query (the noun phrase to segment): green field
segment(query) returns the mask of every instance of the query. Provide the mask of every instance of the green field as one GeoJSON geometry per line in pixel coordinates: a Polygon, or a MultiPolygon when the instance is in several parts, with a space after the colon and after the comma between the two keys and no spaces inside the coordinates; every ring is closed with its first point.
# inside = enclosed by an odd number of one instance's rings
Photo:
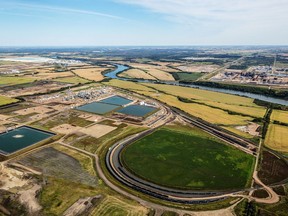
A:
{"type": "Polygon", "coordinates": [[[203,76],[203,73],[195,73],[179,72],[175,72],[177,73],[173,73],[173,77],[177,80],[184,81],[194,81],[203,76]]]}
{"type": "Polygon", "coordinates": [[[5,96],[1,96],[0,94],[0,106],[10,104],[10,103],[14,103],[18,101],[17,99],[11,98],[5,96]]]}
{"type": "Polygon", "coordinates": [[[57,78],[53,80],[55,81],[67,83],[76,84],[82,83],[81,84],[89,82],[89,81],[83,78],[74,76],[72,76],[70,77],[57,78]]]}
{"type": "Polygon", "coordinates": [[[1,76],[0,81],[0,86],[5,86],[14,85],[28,83],[35,81],[35,79],[22,77],[17,77],[1,76]]]}
{"type": "Polygon", "coordinates": [[[177,188],[200,190],[221,190],[238,189],[246,187],[249,185],[252,172],[252,166],[255,158],[234,148],[222,143],[221,141],[209,135],[204,132],[194,128],[183,128],[179,129],[179,126],[170,127],[160,129],[129,146],[122,153],[121,157],[125,165],[130,170],[137,175],[143,178],[160,185],[177,188]]]}

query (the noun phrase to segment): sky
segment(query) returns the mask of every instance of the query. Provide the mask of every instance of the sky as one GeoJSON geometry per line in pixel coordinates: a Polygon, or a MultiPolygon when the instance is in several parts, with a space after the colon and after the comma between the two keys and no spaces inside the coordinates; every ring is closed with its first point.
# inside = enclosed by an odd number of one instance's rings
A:
{"type": "Polygon", "coordinates": [[[288,45],[288,0],[167,0],[21,0],[0,0],[0,46],[141,46],[176,46],[185,45],[189,46],[198,45],[288,45]]]}

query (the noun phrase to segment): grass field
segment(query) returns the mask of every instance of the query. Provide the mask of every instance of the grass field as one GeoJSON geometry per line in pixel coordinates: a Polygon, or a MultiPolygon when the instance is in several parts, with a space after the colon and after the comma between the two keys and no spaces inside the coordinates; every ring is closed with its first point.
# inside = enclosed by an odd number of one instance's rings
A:
{"type": "Polygon", "coordinates": [[[288,153],[288,140],[287,136],[288,132],[288,127],[274,124],[270,124],[268,128],[268,130],[265,141],[265,145],[270,148],[274,150],[286,153],[288,153]]]}
{"type": "Polygon", "coordinates": [[[184,128],[177,126],[161,129],[127,147],[124,151],[121,156],[125,164],[132,172],[141,177],[155,183],[166,186],[177,188],[201,190],[218,190],[237,189],[247,187],[250,181],[252,170],[252,166],[255,158],[251,156],[224,144],[220,141],[204,132],[194,128],[184,128]]]}
{"type": "Polygon", "coordinates": [[[132,204],[122,201],[123,200],[116,198],[118,197],[107,196],[93,211],[90,215],[97,216],[144,216],[148,215],[149,210],[135,203],[130,203],[132,204]]]}
{"type": "Polygon", "coordinates": [[[81,83],[81,84],[89,82],[87,79],[84,79],[80,77],[78,77],[74,75],[75,76],[65,77],[61,78],[53,79],[55,81],[67,83],[76,84],[81,83]]]}
{"type": "Polygon", "coordinates": [[[0,87],[1,85],[5,86],[21,84],[28,83],[32,82],[36,80],[35,78],[30,78],[20,77],[12,76],[14,77],[6,76],[1,76],[0,79],[0,87]]]}
{"type": "Polygon", "coordinates": [[[270,118],[273,121],[277,121],[282,122],[288,124],[288,111],[277,110],[273,110],[272,114],[270,118]]]}
{"type": "Polygon", "coordinates": [[[202,76],[204,75],[201,73],[191,73],[181,72],[177,72],[173,74],[173,75],[176,80],[185,81],[194,81],[196,80],[202,76]]]}
{"type": "Polygon", "coordinates": [[[79,199],[85,197],[94,196],[99,194],[99,192],[93,188],[88,186],[77,183],[71,182],[63,179],[59,179],[54,177],[50,177],[47,179],[48,183],[42,190],[39,197],[40,203],[43,207],[43,212],[47,215],[62,215],[64,211],[68,208],[79,199]]]}
{"type": "Polygon", "coordinates": [[[5,96],[1,96],[0,94],[0,106],[9,104],[14,103],[18,101],[17,99],[11,98],[5,96]]]}

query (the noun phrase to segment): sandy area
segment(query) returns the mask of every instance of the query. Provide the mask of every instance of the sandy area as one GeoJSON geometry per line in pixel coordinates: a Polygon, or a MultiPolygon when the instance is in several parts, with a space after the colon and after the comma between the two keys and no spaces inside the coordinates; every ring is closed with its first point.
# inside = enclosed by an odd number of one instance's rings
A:
{"type": "Polygon", "coordinates": [[[81,132],[94,137],[97,138],[99,138],[109,133],[117,128],[118,127],[107,126],[109,125],[106,125],[96,124],[92,126],[87,128],[83,128],[79,131],[81,132]]]}
{"type": "Polygon", "coordinates": [[[254,136],[258,136],[259,134],[260,133],[256,130],[261,126],[255,123],[251,122],[246,126],[240,126],[234,127],[237,129],[246,133],[248,133],[254,136]]]}
{"type": "Polygon", "coordinates": [[[63,134],[69,134],[71,133],[79,130],[83,128],[76,126],[75,126],[68,124],[61,124],[61,125],[54,127],[51,129],[52,131],[63,134]]]}
{"type": "Polygon", "coordinates": [[[86,113],[82,114],[78,117],[85,119],[89,121],[95,122],[99,122],[104,118],[101,116],[90,114],[84,114],[86,113]]]}
{"type": "Polygon", "coordinates": [[[20,115],[25,115],[33,113],[43,114],[53,111],[53,109],[50,109],[44,106],[36,106],[38,107],[33,107],[20,110],[14,112],[17,114],[20,115]]]}
{"type": "Polygon", "coordinates": [[[11,117],[11,116],[0,114],[0,121],[3,121],[11,117]]]}
{"type": "Polygon", "coordinates": [[[177,68],[185,72],[204,72],[209,73],[217,69],[218,68],[220,68],[216,65],[181,65],[183,66],[178,66],[177,68]]]}
{"type": "Polygon", "coordinates": [[[1,165],[0,163],[0,187],[1,189],[16,193],[20,195],[19,198],[20,202],[27,206],[28,210],[32,214],[39,211],[42,207],[40,206],[36,197],[37,192],[41,189],[41,186],[34,182],[33,179],[29,178],[30,179],[24,178],[27,173],[8,167],[2,163],[1,165]]]}

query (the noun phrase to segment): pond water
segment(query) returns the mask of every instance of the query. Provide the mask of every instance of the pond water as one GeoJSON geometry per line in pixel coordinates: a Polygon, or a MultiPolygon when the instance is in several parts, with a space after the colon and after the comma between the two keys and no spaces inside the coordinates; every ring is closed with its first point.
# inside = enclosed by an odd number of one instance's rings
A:
{"type": "Polygon", "coordinates": [[[86,104],[82,106],[75,108],[78,110],[93,113],[97,114],[101,114],[102,115],[112,111],[120,107],[121,106],[116,105],[103,103],[98,102],[94,102],[92,103],[86,104]]]}
{"type": "Polygon", "coordinates": [[[108,98],[107,98],[100,101],[100,102],[109,104],[118,105],[122,106],[128,104],[132,102],[133,101],[120,96],[113,96],[108,98]]]}
{"type": "Polygon", "coordinates": [[[47,132],[36,129],[29,127],[24,126],[19,128],[0,134],[0,153],[7,155],[13,153],[17,151],[25,148],[39,142],[55,135],[54,133],[47,132]]]}
{"type": "MultiPolygon", "coordinates": [[[[201,89],[211,91],[224,93],[248,97],[250,98],[257,99],[271,103],[273,103],[288,106],[288,101],[280,98],[276,98],[259,94],[257,94],[245,92],[233,90],[224,89],[220,88],[207,87],[198,85],[194,85],[190,84],[191,85],[183,84],[178,83],[180,82],[174,81],[164,82],[164,81],[160,83],[166,83],[164,84],[183,86],[188,87],[201,89]]],[[[128,69],[129,67],[122,65],[116,64],[117,68],[115,70],[105,74],[105,76],[110,78],[129,81],[134,81],[148,83],[156,83],[156,82],[152,80],[134,79],[125,78],[119,77],[116,75],[128,69]]]]}

